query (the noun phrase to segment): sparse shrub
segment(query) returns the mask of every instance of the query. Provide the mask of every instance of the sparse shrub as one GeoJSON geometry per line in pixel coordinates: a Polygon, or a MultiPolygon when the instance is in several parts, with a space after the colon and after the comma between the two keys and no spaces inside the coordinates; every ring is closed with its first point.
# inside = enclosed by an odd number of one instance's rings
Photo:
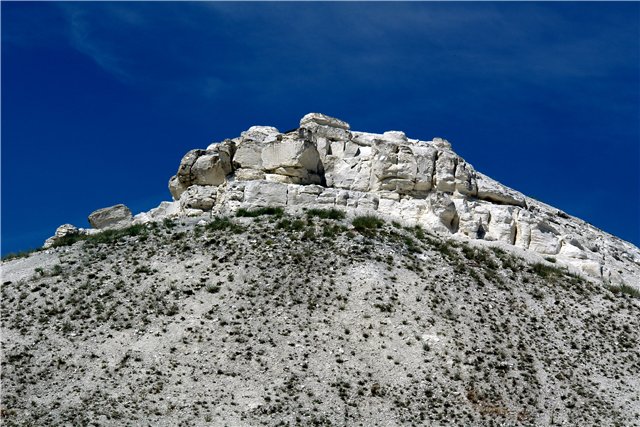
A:
{"type": "Polygon", "coordinates": [[[331,208],[333,209],[309,209],[306,213],[308,217],[315,217],[323,219],[341,220],[345,218],[345,213],[340,210],[331,208]]]}
{"type": "Polygon", "coordinates": [[[367,215],[365,216],[359,216],[353,219],[352,224],[357,231],[364,234],[370,234],[375,233],[375,230],[383,226],[385,221],[375,216],[371,215],[367,215]]]}
{"type": "Polygon", "coordinates": [[[324,228],[323,231],[323,236],[326,237],[330,237],[328,238],[334,237],[338,234],[344,232],[347,228],[338,224],[334,224],[336,225],[331,225],[324,228]]]}
{"type": "Polygon", "coordinates": [[[407,250],[411,253],[418,253],[422,252],[420,248],[417,244],[414,239],[406,235],[403,239],[407,247],[407,250]]]}
{"type": "Polygon", "coordinates": [[[305,231],[302,237],[302,240],[314,240],[315,238],[315,231],[312,229],[314,228],[310,228],[306,230],[305,231]]]}
{"type": "Polygon", "coordinates": [[[281,207],[262,207],[257,209],[248,210],[244,208],[240,208],[236,213],[236,217],[257,217],[265,215],[272,216],[281,217],[284,213],[284,209],[281,207]]]}
{"type": "Polygon", "coordinates": [[[303,220],[297,219],[291,220],[287,218],[279,220],[276,226],[277,229],[281,229],[289,231],[301,231],[306,225],[303,220]]]}
{"type": "Polygon", "coordinates": [[[165,314],[169,316],[173,316],[177,314],[179,312],[179,308],[177,304],[174,303],[166,309],[165,314]]]}
{"type": "Polygon", "coordinates": [[[562,270],[556,267],[550,266],[541,263],[537,263],[532,266],[532,271],[542,278],[550,278],[556,276],[561,276],[564,274],[562,270]]]}
{"type": "Polygon", "coordinates": [[[115,242],[126,236],[146,236],[148,231],[145,225],[141,224],[136,224],[123,229],[105,230],[99,233],[90,235],[74,235],[68,236],[56,242],[55,246],[64,246],[72,244],[80,240],[85,240],[94,243],[105,243],[107,244],[115,242]]]}
{"type": "Polygon", "coordinates": [[[212,221],[206,224],[205,228],[207,231],[211,231],[228,230],[236,234],[242,233],[245,229],[241,225],[237,224],[227,217],[215,217],[212,221]]]}
{"type": "Polygon", "coordinates": [[[52,247],[56,247],[69,246],[77,242],[82,240],[86,240],[87,236],[79,234],[70,234],[57,239],[56,240],[52,246],[52,247]]]}
{"type": "Polygon", "coordinates": [[[62,274],[62,268],[60,264],[55,264],[50,273],[51,276],[57,276],[61,274],[62,274]]]}
{"type": "Polygon", "coordinates": [[[476,248],[469,246],[462,246],[462,251],[466,258],[490,269],[494,270],[498,269],[499,266],[493,259],[490,252],[488,250],[481,248],[476,248]]]}
{"type": "Polygon", "coordinates": [[[40,248],[36,248],[32,249],[18,252],[13,252],[2,256],[2,261],[8,261],[13,259],[17,259],[27,257],[33,253],[43,250],[40,248]]]}
{"type": "Polygon", "coordinates": [[[625,284],[621,284],[619,285],[612,285],[607,288],[611,291],[611,292],[616,293],[626,294],[634,298],[640,298],[640,290],[625,284]]]}
{"type": "Polygon", "coordinates": [[[429,243],[438,251],[444,256],[450,259],[455,259],[457,255],[452,249],[452,245],[447,241],[433,240],[429,240],[429,243]]]}
{"type": "Polygon", "coordinates": [[[220,290],[220,286],[212,284],[208,284],[206,288],[207,292],[212,293],[218,293],[220,290]]]}

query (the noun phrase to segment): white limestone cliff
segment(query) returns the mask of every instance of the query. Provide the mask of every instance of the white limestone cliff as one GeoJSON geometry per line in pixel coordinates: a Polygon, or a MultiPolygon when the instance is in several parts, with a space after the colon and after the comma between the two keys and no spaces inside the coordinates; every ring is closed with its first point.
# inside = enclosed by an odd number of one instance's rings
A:
{"type": "Polygon", "coordinates": [[[285,133],[269,126],[253,126],[236,138],[213,144],[205,150],[191,150],[183,157],[176,174],[169,180],[169,188],[174,200],[135,217],[132,223],[143,223],[169,217],[210,214],[231,214],[241,207],[280,206],[293,211],[311,207],[339,208],[350,214],[373,214],[411,226],[418,225],[445,237],[468,239],[550,259],[588,277],[612,283],[624,283],[640,289],[640,250],[633,245],[598,229],[585,222],[511,189],[480,173],[453,151],[448,141],[438,138],[428,141],[408,138],[403,132],[391,131],[380,134],[351,131],[348,123],[322,114],[310,113],[302,118],[298,129],[285,133]]]}

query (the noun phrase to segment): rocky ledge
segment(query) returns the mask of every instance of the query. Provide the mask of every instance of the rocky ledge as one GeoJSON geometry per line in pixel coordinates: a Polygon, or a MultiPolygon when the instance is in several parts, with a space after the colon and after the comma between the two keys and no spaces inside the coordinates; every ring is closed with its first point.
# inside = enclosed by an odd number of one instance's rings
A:
{"type": "MultiPolygon", "coordinates": [[[[91,224],[97,228],[110,228],[161,220],[168,217],[232,214],[239,209],[266,206],[278,206],[293,211],[314,207],[337,208],[354,215],[372,214],[410,226],[420,226],[443,237],[467,239],[498,246],[568,267],[572,271],[593,279],[615,284],[625,284],[640,290],[640,250],[633,245],[598,229],[583,221],[511,189],[480,173],[453,151],[449,142],[440,138],[427,141],[408,138],[403,132],[391,131],[380,134],[352,131],[348,123],[322,114],[310,113],[303,117],[297,129],[283,133],[270,126],[253,126],[238,137],[188,152],[181,161],[177,173],[168,181],[173,202],[163,202],[156,208],[132,217],[126,208],[120,205],[93,213],[91,224]]],[[[58,238],[69,234],[95,232],[64,224],[44,246],[52,246],[58,238]]]]}

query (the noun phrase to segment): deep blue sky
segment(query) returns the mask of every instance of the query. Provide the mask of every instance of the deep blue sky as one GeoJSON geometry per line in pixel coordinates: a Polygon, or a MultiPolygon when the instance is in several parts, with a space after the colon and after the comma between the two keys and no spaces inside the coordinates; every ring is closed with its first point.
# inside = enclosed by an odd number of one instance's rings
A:
{"type": "Polygon", "coordinates": [[[38,246],[63,222],[87,227],[87,215],[95,209],[122,202],[137,213],[170,198],[166,185],[185,151],[235,136],[253,124],[273,125],[284,131],[295,127],[306,112],[319,111],[349,121],[353,129],[377,132],[394,129],[425,140],[439,135],[451,141],[455,150],[480,171],[528,195],[555,206],[638,245],[640,241],[640,3],[67,3],[2,3],[2,253],[38,246]]]}

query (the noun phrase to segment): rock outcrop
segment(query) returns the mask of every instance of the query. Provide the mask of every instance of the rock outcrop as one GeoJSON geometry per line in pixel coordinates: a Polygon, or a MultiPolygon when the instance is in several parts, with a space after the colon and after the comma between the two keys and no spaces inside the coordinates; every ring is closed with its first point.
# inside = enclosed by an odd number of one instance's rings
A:
{"type": "MultiPolygon", "coordinates": [[[[411,226],[421,226],[433,232],[454,238],[471,239],[547,258],[589,277],[615,283],[623,283],[640,288],[640,250],[631,244],[608,234],[578,219],[507,187],[479,172],[453,151],[449,142],[438,137],[428,141],[409,138],[402,132],[390,131],[380,134],[352,131],[348,123],[322,114],[312,113],[303,117],[297,129],[284,133],[270,126],[253,126],[236,138],[212,144],[206,149],[191,150],[183,157],[176,174],[168,183],[174,201],[135,217],[134,223],[153,221],[168,216],[191,216],[205,214],[231,214],[238,209],[270,205],[299,210],[315,206],[340,208],[351,214],[373,214],[411,226]]],[[[106,220],[98,220],[102,213],[91,223],[101,229],[116,221],[129,221],[123,210],[109,213],[106,220]]]]}
{"type": "Polygon", "coordinates": [[[121,228],[131,224],[133,217],[129,208],[122,204],[119,204],[114,206],[103,208],[95,211],[89,215],[88,220],[92,227],[98,229],[121,228]]]}

